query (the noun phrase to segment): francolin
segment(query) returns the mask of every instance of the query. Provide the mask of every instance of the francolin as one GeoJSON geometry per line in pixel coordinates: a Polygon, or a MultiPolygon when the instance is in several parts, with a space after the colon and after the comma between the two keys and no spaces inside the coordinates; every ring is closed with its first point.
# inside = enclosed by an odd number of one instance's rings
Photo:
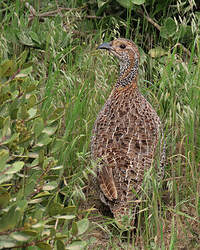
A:
{"type": "Polygon", "coordinates": [[[97,173],[97,183],[100,193],[100,198],[102,202],[108,205],[116,220],[120,226],[124,226],[122,222],[125,214],[131,219],[131,225],[134,226],[135,215],[139,197],[141,192],[145,174],[150,168],[154,166],[157,172],[163,172],[165,157],[164,143],[161,124],[159,117],[148,101],[144,97],[140,92],[137,85],[138,79],[138,71],[140,55],[137,47],[132,41],[120,38],[107,43],[102,44],[97,48],[107,50],[119,59],[120,67],[120,71],[118,79],[110,95],[102,109],[99,113],[94,125],[91,146],[92,159],[97,163],[96,175],[97,173]]]}

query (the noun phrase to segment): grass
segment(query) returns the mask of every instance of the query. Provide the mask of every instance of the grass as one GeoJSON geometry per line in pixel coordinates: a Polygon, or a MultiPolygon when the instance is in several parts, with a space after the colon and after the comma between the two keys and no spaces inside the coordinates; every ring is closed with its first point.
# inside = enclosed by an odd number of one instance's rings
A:
{"type": "MultiPolygon", "coordinates": [[[[107,40],[119,33],[120,29],[110,30],[106,33],[103,25],[99,24],[99,28],[93,33],[87,33],[83,36],[81,32],[85,31],[85,26],[94,24],[89,20],[85,20],[82,12],[67,12],[60,16],[44,18],[44,22],[39,22],[37,18],[28,24],[29,11],[25,12],[20,8],[20,0],[10,6],[4,6],[5,15],[1,17],[5,29],[1,32],[0,43],[1,61],[18,56],[24,50],[28,48],[29,53],[28,62],[33,62],[32,80],[38,81],[39,99],[43,100],[41,106],[41,116],[48,121],[53,115],[59,122],[59,130],[55,132],[56,149],[50,147],[58,164],[63,165],[67,183],[63,190],[69,202],[77,207],[79,216],[88,216],[91,226],[85,236],[87,240],[91,238],[96,239],[96,249],[149,249],[198,249],[200,245],[199,231],[200,217],[200,128],[200,120],[199,116],[200,106],[200,51],[194,42],[190,58],[177,48],[176,48],[163,57],[151,58],[141,42],[141,61],[139,87],[141,91],[154,107],[162,120],[167,144],[167,161],[165,177],[163,181],[164,188],[158,189],[158,183],[153,179],[149,180],[148,186],[153,190],[152,195],[146,194],[146,202],[140,206],[137,229],[135,235],[131,236],[119,230],[111,218],[104,218],[98,211],[87,213],[92,206],[92,198],[88,198],[85,193],[88,183],[88,176],[92,170],[90,159],[90,141],[92,128],[96,117],[103,104],[108,96],[117,77],[118,63],[106,53],[96,51],[96,46],[102,42],[101,38],[105,34],[107,40]]],[[[126,35],[130,34],[130,12],[128,15],[126,35]]],[[[140,24],[135,32],[139,35],[140,24]]],[[[56,2],[52,1],[52,6],[56,7],[56,2]]],[[[49,6],[43,6],[44,12],[49,6]]],[[[88,248],[93,249],[92,242],[88,248]]]]}

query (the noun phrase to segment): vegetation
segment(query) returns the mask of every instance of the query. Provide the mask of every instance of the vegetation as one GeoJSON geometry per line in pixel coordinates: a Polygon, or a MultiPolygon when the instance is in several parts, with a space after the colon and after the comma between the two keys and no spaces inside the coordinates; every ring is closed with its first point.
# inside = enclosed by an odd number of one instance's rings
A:
{"type": "Polygon", "coordinates": [[[0,249],[91,249],[95,248],[102,249],[198,249],[200,245],[200,118],[200,41],[199,37],[200,17],[199,2],[192,0],[183,1],[117,0],[60,0],[43,1],[1,0],[0,5],[0,169],[0,249]],[[146,194],[146,201],[141,205],[136,232],[132,235],[126,234],[116,226],[112,218],[104,216],[93,207],[93,198],[88,193],[88,176],[94,172],[90,157],[90,140],[92,127],[96,117],[112,88],[111,84],[116,80],[118,69],[117,62],[107,55],[96,50],[97,45],[118,36],[132,39],[139,47],[141,55],[140,70],[140,89],[156,109],[163,122],[167,144],[167,154],[168,160],[162,189],[158,189],[156,180],[150,180],[145,184],[152,189],[152,194],[146,194]]]}

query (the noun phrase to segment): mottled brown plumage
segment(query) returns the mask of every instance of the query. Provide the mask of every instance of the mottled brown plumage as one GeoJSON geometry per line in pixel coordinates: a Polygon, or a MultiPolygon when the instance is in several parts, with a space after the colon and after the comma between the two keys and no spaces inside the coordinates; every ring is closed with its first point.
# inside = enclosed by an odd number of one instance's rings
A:
{"type": "Polygon", "coordinates": [[[108,205],[119,224],[123,215],[130,215],[133,226],[136,206],[135,200],[139,200],[137,194],[140,194],[145,172],[151,167],[155,157],[159,157],[160,164],[159,168],[163,170],[164,160],[163,141],[162,136],[161,123],[159,118],[155,111],[146,99],[140,93],[137,86],[138,77],[139,55],[138,49],[132,41],[124,39],[117,39],[109,43],[102,44],[98,48],[108,50],[119,59],[120,65],[120,72],[119,77],[110,95],[101,111],[99,113],[94,126],[91,147],[92,159],[97,162],[97,182],[100,189],[100,197],[101,201],[108,205]]]}

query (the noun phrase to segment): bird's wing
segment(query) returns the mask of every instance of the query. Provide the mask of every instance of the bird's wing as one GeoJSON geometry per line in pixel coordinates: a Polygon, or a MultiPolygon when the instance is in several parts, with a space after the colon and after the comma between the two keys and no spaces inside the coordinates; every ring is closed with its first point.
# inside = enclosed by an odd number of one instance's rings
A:
{"type": "Polygon", "coordinates": [[[99,172],[98,177],[99,184],[102,191],[106,198],[111,201],[115,199],[117,199],[118,196],[117,191],[113,177],[112,168],[106,167],[107,166],[102,166],[99,172]]]}

